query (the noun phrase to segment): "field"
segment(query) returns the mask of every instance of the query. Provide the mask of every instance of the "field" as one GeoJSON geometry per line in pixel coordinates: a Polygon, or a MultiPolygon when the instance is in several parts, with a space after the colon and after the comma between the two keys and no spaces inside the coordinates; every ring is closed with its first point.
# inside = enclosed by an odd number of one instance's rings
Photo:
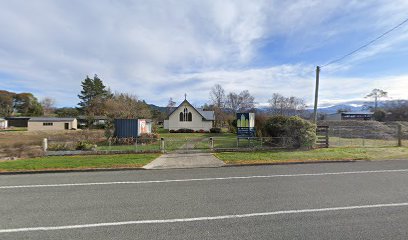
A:
{"type": "Polygon", "coordinates": [[[41,156],[42,154],[41,145],[44,138],[49,138],[51,143],[53,141],[70,142],[82,140],[100,141],[104,139],[104,130],[78,130],[74,131],[36,131],[32,132],[24,131],[0,131],[0,159],[6,157],[16,157],[20,158],[29,157],[41,156]]]}

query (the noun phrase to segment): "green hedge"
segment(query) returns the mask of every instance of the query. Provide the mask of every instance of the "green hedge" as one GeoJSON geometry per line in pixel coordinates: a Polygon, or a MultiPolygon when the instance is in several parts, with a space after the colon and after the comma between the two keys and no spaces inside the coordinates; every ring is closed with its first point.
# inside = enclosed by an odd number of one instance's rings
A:
{"type": "Polygon", "coordinates": [[[263,132],[266,136],[273,137],[286,137],[290,138],[295,148],[306,147],[312,147],[316,140],[316,125],[308,121],[296,116],[289,117],[283,116],[274,116],[269,118],[264,126],[263,132]]]}

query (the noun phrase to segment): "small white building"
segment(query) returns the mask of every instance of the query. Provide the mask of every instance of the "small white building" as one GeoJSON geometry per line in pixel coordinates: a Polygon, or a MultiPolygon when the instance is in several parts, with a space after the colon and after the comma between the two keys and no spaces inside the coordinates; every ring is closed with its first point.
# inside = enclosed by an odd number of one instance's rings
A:
{"type": "Polygon", "coordinates": [[[8,121],[6,119],[0,118],[0,129],[6,129],[8,126],[8,121]]]}
{"type": "Polygon", "coordinates": [[[75,118],[62,118],[42,117],[31,117],[28,121],[28,126],[27,130],[30,131],[43,131],[68,130],[76,130],[77,128],[77,119],[75,118]]]}
{"type": "Polygon", "coordinates": [[[215,119],[214,111],[206,111],[202,109],[193,107],[189,102],[185,99],[174,111],[169,114],[168,120],[164,120],[164,129],[172,130],[187,129],[191,129],[195,131],[203,130],[208,131],[213,127],[215,119]]]}

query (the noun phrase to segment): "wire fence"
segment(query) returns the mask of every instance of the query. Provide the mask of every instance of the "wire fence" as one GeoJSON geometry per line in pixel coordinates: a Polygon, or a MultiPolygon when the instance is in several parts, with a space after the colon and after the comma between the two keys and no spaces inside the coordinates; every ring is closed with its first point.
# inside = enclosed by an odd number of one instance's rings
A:
{"type": "Polygon", "coordinates": [[[408,146],[408,132],[404,129],[400,129],[397,125],[384,128],[375,128],[360,126],[349,126],[329,127],[329,147],[380,147],[403,146],[408,146]]]}

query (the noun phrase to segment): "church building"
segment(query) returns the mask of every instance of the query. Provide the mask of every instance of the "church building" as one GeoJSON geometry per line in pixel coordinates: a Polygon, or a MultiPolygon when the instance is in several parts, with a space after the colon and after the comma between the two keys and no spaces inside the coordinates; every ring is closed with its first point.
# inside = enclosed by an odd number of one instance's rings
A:
{"type": "Polygon", "coordinates": [[[173,111],[169,114],[168,119],[164,121],[164,129],[172,130],[187,129],[191,129],[197,131],[201,130],[208,131],[213,127],[215,119],[214,111],[206,111],[202,109],[193,107],[186,99],[173,111]]]}

